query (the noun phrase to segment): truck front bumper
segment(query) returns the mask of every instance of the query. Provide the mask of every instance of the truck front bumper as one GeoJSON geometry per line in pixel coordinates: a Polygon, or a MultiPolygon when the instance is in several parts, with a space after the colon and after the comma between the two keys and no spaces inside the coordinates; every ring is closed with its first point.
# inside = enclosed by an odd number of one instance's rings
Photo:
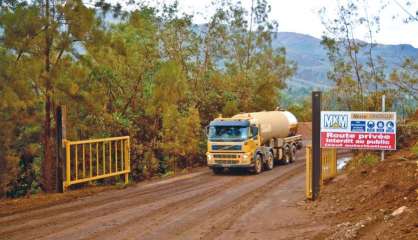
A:
{"type": "Polygon", "coordinates": [[[250,163],[252,164],[218,164],[214,163],[216,164],[208,164],[208,167],[211,168],[250,168],[254,167],[254,164],[250,163]]]}
{"type": "Polygon", "coordinates": [[[250,154],[239,152],[220,153],[216,152],[217,153],[207,153],[207,163],[208,167],[213,168],[250,168],[254,166],[254,163],[252,163],[252,158],[250,154]]]}

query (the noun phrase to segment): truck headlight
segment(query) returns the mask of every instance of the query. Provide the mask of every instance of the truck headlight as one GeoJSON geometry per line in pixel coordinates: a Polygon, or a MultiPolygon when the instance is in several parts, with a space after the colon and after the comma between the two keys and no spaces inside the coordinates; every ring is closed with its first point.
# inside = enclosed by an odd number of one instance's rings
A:
{"type": "Polygon", "coordinates": [[[243,162],[248,162],[250,158],[250,155],[246,153],[244,153],[242,158],[243,160],[243,162]]]}
{"type": "Polygon", "coordinates": [[[212,160],[212,158],[211,154],[207,154],[207,160],[210,161],[212,160]]]}

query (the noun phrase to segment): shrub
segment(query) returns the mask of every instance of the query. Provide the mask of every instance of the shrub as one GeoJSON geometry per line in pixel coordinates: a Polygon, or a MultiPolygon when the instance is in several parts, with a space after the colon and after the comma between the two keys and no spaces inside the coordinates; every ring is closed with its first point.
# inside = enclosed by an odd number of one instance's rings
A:
{"type": "Polygon", "coordinates": [[[417,157],[418,155],[418,142],[416,142],[415,145],[413,145],[410,149],[410,151],[416,155],[417,157]]]}
{"type": "Polygon", "coordinates": [[[351,160],[347,165],[348,165],[347,168],[349,169],[353,169],[363,165],[372,166],[378,163],[379,161],[379,157],[376,155],[372,153],[360,153],[351,160]]]}
{"type": "Polygon", "coordinates": [[[365,156],[363,156],[360,160],[360,164],[363,165],[367,165],[371,166],[377,164],[379,162],[379,158],[375,155],[370,153],[366,153],[365,156]]]}

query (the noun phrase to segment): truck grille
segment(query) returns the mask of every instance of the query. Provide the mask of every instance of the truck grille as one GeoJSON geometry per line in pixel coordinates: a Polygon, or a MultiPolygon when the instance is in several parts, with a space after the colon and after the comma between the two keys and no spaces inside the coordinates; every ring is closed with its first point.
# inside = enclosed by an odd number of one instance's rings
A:
{"type": "Polygon", "coordinates": [[[213,145],[212,148],[212,150],[233,150],[238,151],[242,150],[242,145],[213,145]]]}
{"type": "Polygon", "coordinates": [[[237,164],[240,162],[236,160],[215,160],[215,163],[218,164],[237,164]]]}
{"type": "Polygon", "coordinates": [[[215,154],[212,156],[216,159],[235,159],[239,158],[239,155],[235,154],[215,154]]]}

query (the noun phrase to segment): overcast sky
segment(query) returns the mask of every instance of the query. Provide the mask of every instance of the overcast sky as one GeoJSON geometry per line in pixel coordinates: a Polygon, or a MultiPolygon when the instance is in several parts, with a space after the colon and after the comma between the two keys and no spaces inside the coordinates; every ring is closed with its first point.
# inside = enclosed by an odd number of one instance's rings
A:
{"type": "MultiPolygon", "coordinates": [[[[325,6],[330,14],[334,13],[339,3],[344,3],[344,0],[269,0],[272,7],[271,17],[279,22],[279,31],[287,31],[307,34],[320,38],[324,31],[318,12],[321,8],[325,6]]],[[[403,20],[408,16],[401,7],[396,4],[396,1],[402,5],[407,10],[413,14],[418,8],[418,0],[409,0],[413,6],[406,6],[406,0],[360,0],[368,5],[368,15],[375,15],[383,2],[389,2],[388,6],[380,13],[381,21],[381,31],[374,37],[378,43],[393,44],[406,43],[418,48],[418,22],[404,24],[403,20]]],[[[194,23],[202,23],[206,22],[205,16],[210,16],[215,10],[210,6],[211,0],[179,0],[180,9],[188,13],[195,13],[194,23]]],[[[367,33],[365,29],[356,29],[356,38],[366,40],[367,33]]],[[[147,0],[152,4],[160,5],[159,3],[164,2],[169,3],[175,0],[147,0]]],[[[248,10],[251,6],[251,0],[240,0],[248,10]]],[[[361,6],[361,14],[365,10],[361,6]]]]}

